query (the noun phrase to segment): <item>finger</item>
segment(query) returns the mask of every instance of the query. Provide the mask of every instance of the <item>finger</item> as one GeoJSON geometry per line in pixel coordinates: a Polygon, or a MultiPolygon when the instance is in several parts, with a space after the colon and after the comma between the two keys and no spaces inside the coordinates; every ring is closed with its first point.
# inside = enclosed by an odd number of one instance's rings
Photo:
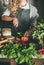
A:
{"type": "Polygon", "coordinates": [[[14,24],[15,27],[18,27],[18,24],[14,24]]]}
{"type": "Polygon", "coordinates": [[[16,24],[16,27],[18,27],[18,24],[16,24]]]}

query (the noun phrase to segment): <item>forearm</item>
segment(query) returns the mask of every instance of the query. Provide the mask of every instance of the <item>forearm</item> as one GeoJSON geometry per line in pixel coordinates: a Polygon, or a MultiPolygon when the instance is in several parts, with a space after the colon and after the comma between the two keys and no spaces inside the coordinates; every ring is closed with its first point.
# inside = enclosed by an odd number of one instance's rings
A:
{"type": "Polygon", "coordinates": [[[2,16],[2,20],[5,21],[7,21],[8,22],[13,20],[13,18],[8,16],[2,16]]]}

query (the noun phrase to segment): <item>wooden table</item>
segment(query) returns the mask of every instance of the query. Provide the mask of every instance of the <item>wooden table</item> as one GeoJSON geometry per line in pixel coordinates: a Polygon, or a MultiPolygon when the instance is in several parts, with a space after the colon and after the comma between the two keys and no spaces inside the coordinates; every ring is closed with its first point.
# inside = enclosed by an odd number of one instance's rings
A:
{"type": "Polygon", "coordinates": [[[34,58],[33,61],[35,62],[34,65],[44,65],[44,59],[40,59],[34,58]]]}
{"type": "Polygon", "coordinates": [[[3,40],[0,40],[0,48],[2,48],[6,42],[10,42],[11,39],[11,41],[16,39],[15,38],[14,36],[7,36],[7,38],[6,36],[4,40],[4,38],[0,38],[1,39],[3,40]]]}
{"type": "MultiPolygon", "coordinates": [[[[0,62],[10,62],[10,65],[16,65],[16,64],[15,60],[11,59],[4,58],[0,58],[0,62]]],[[[35,61],[34,65],[44,65],[44,59],[41,59],[33,58],[34,63],[35,61]]]]}
{"type": "Polygon", "coordinates": [[[0,62],[9,62],[10,64],[11,65],[16,65],[16,63],[14,59],[10,59],[4,58],[0,58],[0,62]]]}

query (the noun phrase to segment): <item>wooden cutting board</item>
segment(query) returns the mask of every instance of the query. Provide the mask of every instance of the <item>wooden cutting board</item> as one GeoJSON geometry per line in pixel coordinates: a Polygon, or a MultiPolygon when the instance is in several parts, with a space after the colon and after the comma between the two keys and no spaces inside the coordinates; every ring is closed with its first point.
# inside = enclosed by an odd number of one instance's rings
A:
{"type": "Polygon", "coordinates": [[[5,44],[7,43],[5,42],[9,42],[7,41],[12,40],[16,38],[12,36],[8,36],[10,37],[6,37],[4,40],[4,37],[1,41],[0,39],[0,47],[1,49],[4,45],[5,44]]]}

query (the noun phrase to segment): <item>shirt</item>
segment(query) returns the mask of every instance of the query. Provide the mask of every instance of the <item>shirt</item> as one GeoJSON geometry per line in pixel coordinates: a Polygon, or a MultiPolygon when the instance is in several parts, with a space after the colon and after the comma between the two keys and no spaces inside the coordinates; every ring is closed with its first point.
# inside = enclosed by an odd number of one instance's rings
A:
{"type": "MultiPolygon", "coordinates": [[[[37,18],[39,17],[38,11],[35,6],[34,6],[30,4],[30,6],[29,8],[29,3],[27,3],[26,6],[20,8],[25,9],[29,9],[30,8],[30,18],[38,17],[37,18]]],[[[2,15],[2,16],[6,15],[4,16],[9,16],[10,14],[10,12],[8,8],[7,8],[3,14],[2,15]]]]}

